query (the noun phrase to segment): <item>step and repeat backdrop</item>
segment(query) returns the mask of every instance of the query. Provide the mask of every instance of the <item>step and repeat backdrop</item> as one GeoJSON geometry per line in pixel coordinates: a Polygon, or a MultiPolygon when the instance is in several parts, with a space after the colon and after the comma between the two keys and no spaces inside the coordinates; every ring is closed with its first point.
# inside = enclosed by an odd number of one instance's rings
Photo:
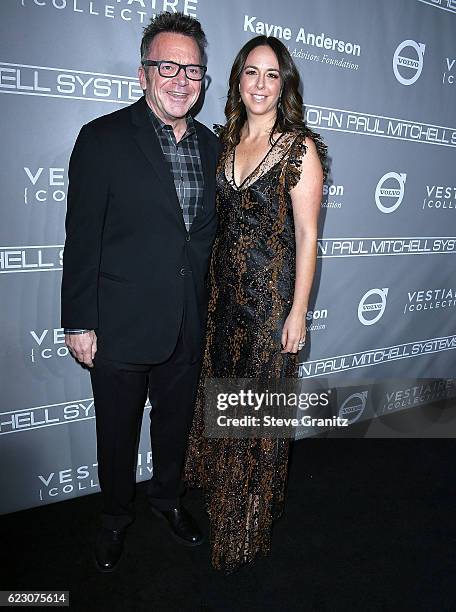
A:
{"type": "MultiPolygon", "coordinates": [[[[260,34],[277,36],[287,45],[302,76],[307,123],[324,137],[330,152],[330,172],[322,199],[317,271],[308,318],[309,342],[300,360],[300,377],[340,386],[337,399],[341,415],[360,421],[374,408],[386,413],[454,394],[456,331],[456,0],[310,0],[306,1],[216,0],[3,0],[0,9],[1,194],[0,257],[1,325],[0,510],[1,514],[98,491],[94,412],[89,376],[68,354],[60,324],[59,300],[69,155],[82,124],[133,102],[143,94],[136,79],[142,30],[153,15],[164,10],[185,12],[200,19],[208,37],[208,72],[204,104],[197,118],[209,126],[222,122],[229,71],[237,50],[250,38],[260,34]]],[[[137,479],[142,481],[152,473],[152,456],[147,437],[147,405],[138,453],[137,479]]],[[[141,262],[141,245],[124,255],[134,267],[141,262]]]]}

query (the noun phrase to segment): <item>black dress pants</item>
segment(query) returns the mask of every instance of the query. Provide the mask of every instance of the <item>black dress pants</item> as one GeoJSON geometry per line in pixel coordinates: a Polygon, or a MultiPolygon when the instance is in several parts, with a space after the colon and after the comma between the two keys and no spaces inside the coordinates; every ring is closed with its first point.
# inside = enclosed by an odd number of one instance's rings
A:
{"type": "Polygon", "coordinates": [[[91,372],[96,418],[98,472],[103,502],[101,521],[103,526],[113,530],[128,526],[134,519],[133,503],[135,488],[136,449],[147,393],[152,406],[150,414],[150,432],[153,468],[153,476],[149,482],[148,493],[150,503],[158,509],[165,510],[178,506],[184,488],[181,477],[201,366],[201,355],[199,350],[195,359],[194,343],[187,341],[185,315],[174,352],[165,362],[154,365],[123,363],[108,360],[97,354],[91,372]]]}

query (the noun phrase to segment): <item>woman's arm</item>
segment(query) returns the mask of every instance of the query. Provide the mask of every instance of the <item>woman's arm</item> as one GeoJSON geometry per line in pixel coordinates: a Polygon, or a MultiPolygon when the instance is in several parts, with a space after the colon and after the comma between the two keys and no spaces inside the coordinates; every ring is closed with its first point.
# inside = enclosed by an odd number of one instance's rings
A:
{"type": "Polygon", "coordinates": [[[293,304],[290,312],[285,322],[282,334],[283,353],[289,352],[294,353],[298,352],[298,345],[305,340],[306,332],[306,316],[309,297],[315,272],[317,249],[318,217],[322,198],[323,172],[321,164],[314,142],[307,137],[305,143],[307,151],[302,160],[301,176],[297,184],[290,192],[292,201],[295,230],[296,254],[296,274],[293,304]]]}

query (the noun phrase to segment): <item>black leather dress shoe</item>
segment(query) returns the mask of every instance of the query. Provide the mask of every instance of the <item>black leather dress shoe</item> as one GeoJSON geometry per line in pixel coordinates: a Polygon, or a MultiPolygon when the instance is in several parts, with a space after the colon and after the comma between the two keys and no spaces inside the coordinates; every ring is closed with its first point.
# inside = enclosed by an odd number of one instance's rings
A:
{"type": "Polygon", "coordinates": [[[150,506],[152,513],[166,521],[175,540],[186,546],[198,546],[203,542],[204,537],[192,516],[181,506],[168,510],[160,510],[153,506],[150,506]]]}
{"type": "Polygon", "coordinates": [[[125,537],[126,529],[114,530],[105,528],[101,528],[96,539],[95,552],[95,558],[97,569],[102,572],[111,572],[115,570],[122,555],[125,537]]]}

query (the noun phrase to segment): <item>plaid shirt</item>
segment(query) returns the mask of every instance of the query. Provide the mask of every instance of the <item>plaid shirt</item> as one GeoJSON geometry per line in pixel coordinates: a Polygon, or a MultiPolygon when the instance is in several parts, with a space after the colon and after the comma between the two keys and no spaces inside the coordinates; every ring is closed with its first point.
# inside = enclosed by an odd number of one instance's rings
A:
{"type": "MultiPolygon", "coordinates": [[[[169,163],[187,231],[189,231],[194,218],[202,204],[204,181],[196,131],[192,117],[187,116],[187,129],[181,140],[177,143],[171,126],[165,124],[157,118],[153,112],[148,108],[149,117],[154,127],[164,155],[169,163]]],[[[82,329],[65,329],[63,333],[72,334],[82,334],[90,330],[82,329]]]]}
{"type": "Polygon", "coordinates": [[[148,112],[151,122],[154,127],[164,155],[169,163],[177,194],[187,231],[189,231],[195,217],[202,204],[204,184],[204,177],[202,168],[196,131],[192,117],[187,115],[187,129],[181,140],[177,143],[172,127],[165,124],[148,108],[148,112]]]}

